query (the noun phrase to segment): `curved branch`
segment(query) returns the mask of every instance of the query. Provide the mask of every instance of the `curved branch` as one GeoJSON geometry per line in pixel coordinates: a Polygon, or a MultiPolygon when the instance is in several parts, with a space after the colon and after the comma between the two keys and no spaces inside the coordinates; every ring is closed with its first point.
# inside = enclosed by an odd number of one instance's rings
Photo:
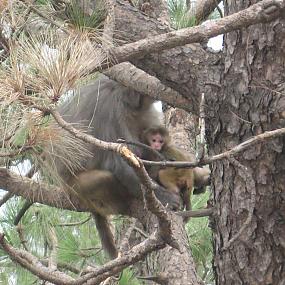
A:
{"type": "Polygon", "coordinates": [[[191,100],[183,97],[180,93],[169,87],[163,84],[160,80],[155,77],[150,75],[144,71],[136,67],[130,63],[124,62],[113,67],[109,70],[102,72],[112,79],[139,92],[147,95],[157,100],[160,100],[165,102],[171,106],[180,108],[190,112],[193,111],[193,104],[191,104],[191,100]]]}

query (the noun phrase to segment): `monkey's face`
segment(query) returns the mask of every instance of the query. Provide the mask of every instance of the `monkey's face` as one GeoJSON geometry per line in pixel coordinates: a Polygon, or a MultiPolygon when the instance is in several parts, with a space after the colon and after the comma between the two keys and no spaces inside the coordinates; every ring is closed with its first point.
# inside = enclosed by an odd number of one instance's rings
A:
{"type": "Polygon", "coordinates": [[[150,135],[149,140],[149,144],[151,148],[155,150],[160,151],[162,150],[164,144],[164,140],[161,134],[157,133],[158,134],[154,134],[150,135]]]}

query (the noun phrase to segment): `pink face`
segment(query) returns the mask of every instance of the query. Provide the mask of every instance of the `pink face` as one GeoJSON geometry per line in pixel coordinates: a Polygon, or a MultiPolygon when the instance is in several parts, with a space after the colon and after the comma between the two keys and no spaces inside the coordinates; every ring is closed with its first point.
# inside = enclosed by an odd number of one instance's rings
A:
{"type": "Polygon", "coordinates": [[[162,134],[156,133],[158,134],[154,134],[150,135],[150,147],[155,150],[160,151],[161,151],[164,144],[164,140],[162,136],[160,135],[162,134]]]}

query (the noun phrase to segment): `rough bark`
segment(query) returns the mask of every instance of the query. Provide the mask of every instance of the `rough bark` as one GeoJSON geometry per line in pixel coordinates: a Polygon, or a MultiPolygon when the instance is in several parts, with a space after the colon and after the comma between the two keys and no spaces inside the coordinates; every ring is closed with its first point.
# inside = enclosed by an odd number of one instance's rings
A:
{"type": "MultiPolygon", "coordinates": [[[[189,248],[187,236],[184,225],[183,219],[173,213],[172,218],[173,228],[173,233],[183,251],[181,252],[169,246],[167,246],[162,250],[154,252],[146,257],[145,262],[136,265],[137,270],[144,279],[147,284],[175,284],[179,285],[190,284],[198,284],[198,277],[195,269],[195,265],[189,248]]],[[[154,18],[163,23],[167,27],[169,23],[168,13],[165,0],[159,1],[155,0],[149,2],[152,8],[152,14],[155,14],[154,18]]],[[[144,231],[150,234],[156,230],[157,224],[157,218],[150,214],[146,215],[145,211],[141,211],[141,213],[139,220],[144,224],[144,231]]],[[[133,236],[132,243],[135,244],[142,240],[140,234],[136,239],[134,234],[133,236]]],[[[180,110],[181,113],[184,120],[181,121],[186,121],[187,115],[185,111],[180,110]]],[[[180,101],[182,106],[190,103],[186,98],[184,102],[180,101]]],[[[172,94],[167,94],[165,86],[163,92],[165,98],[172,94]]],[[[145,83],[148,90],[150,87],[149,80],[145,83]]],[[[155,90],[152,94],[159,94],[159,90],[155,90]]],[[[140,33],[139,38],[147,36],[140,33]]],[[[134,72],[130,69],[130,75],[134,75],[134,72]]],[[[193,106],[189,106],[189,110],[193,110],[193,106]]],[[[184,128],[181,128],[181,131],[185,133],[184,128]]],[[[132,82],[136,82],[135,78],[133,78],[132,82]]],[[[123,78],[126,72],[122,73],[123,78]]],[[[154,84],[154,86],[159,86],[159,84],[154,84]]],[[[117,76],[118,79],[119,74],[117,76]]]]}
{"type": "MultiPolygon", "coordinates": [[[[136,267],[141,278],[145,280],[146,284],[158,284],[151,281],[161,281],[159,284],[172,285],[170,284],[184,285],[199,284],[199,278],[196,273],[195,266],[191,252],[189,248],[188,240],[182,217],[173,213],[171,217],[173,224],[172,230],[175,237],[181,246],[182,251],[180,253],[178,250],[168,246],[158,251],[153,252],[146,257],[145,264],[140,263],[136,267]]],[[[143,211],[140,215],[140,222],[144,225],[141,227],[137,223],[136,228],[141,228],[141,231],[149,235],[157,229],[157,220],[154,216],[143,211]]],[[[131,246],[136,244],[141,240],[146,238],[143,236],[135,230],[129,240],[131,246]]]]}
{"type": "Polygon", "coordinates": [[[201,0],[196,4],[195,15],[196,24],[200,24],[202,21],[206,20],[219,4],[222,1],[218,0],[201,0]]]}
{"type": "MultiPolygon", "coordinates": [[[[137,60],[132,60],[132,63],[152,75],[154,75],[162,81],[167,86],[171,87],[187,98],[190,98],[194,105],[192,109],[198,110],[199,104],[199,98],[204,89],[208,90],[211,83],[215,84],[220,81],[220,74],[222,69],[219,64],[221,53],[213,53],[209,51],[205,51],[200,44],[189,44],[184,46],[162,51],[158,53],[147,55],[137,60]]],[[[118,0],[115,9],[116,23],[115,31],[119,31],[116,36],[117,42],[121,44],[136,41],[145,38],[165,33],[171,31],[169,27],[161,23],[138,12],[133,8],[118,0]]]]}
{"type": "MultiPolygon", "coordinates": [[[[225,160],[213,164],[213,202],[217,208],[217,216],[213,219],[214,237],[214,249],[215,253],[214,264],[217,284],[234,285],[242,284],[259,285],[271,284],[278,285],[285,284],[285,270],[284,266],[285,254],[284,248],[285,240],[285,199],[284,192],[285,178],[284,174],[285,166],[285,138],[281,137],[251,148],[233,159],[225,160]]],[[[255,135],[284,126],[284,118],[281,114],[285,107],[284,89],[285,56],[284,58],[285,42],[284,19],[277,19],[269,24],[261,24],[227,34],[225,38],[225,66],[223,76],[220,83],[224,88],[218,93],[214,90],[207,98],[207,102],[211,109],[208,113],[208,139],[210,155],[216,154],[230,148],[255,135]]],[[[252,4],[250,1],[232,1],[225,3],[225,14],[231,14],[252,4]]]]}
{"type": "Polygon", "coordinates": [[[183,110],[175,108],[168,108],[165,113],[167,129],[168,129],[171,137],[171,141],[178,147],[190,152],[194,153],[195,151],[196,137],[199,131],[198,128],[198,117],[194,115],[188,113],[183,110]]]}
{"type": "MultiPolygon", "coordinates": [[[[153,275],[157,276],[162,278],[165,277],[167,281],[161,284],[171,285],[169,284],[186,285],[197,285],[199,278],[196,272],[195,266],[189,245],[187,236],[182,218],[174,214],[172,215],[173,229],[174,234],[175,232],[175,237],[179,237],[179,242],[182,247],[182,252],[168,246],[163,249],[148,256],[148,260],[149,272],[153,275]]],[[[154,232],[156,224],[152,216],[152,221],[147,221],[147,230],[150,232],[154,232]]]]}

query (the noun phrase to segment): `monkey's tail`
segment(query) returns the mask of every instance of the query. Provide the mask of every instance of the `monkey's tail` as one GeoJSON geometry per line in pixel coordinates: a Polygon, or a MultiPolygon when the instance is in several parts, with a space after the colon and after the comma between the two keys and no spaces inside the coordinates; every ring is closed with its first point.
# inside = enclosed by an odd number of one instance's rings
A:
{"type": "Polygon", "coordinates": [[[103,249],[108,254],[111,259],[115,259],[118,255],[118,252],[116,247],[115,244],[113,233],[112,233],[108,218],[97,213],[92,212],[92,214],[94,218],[99,235],[103,249]]]}

